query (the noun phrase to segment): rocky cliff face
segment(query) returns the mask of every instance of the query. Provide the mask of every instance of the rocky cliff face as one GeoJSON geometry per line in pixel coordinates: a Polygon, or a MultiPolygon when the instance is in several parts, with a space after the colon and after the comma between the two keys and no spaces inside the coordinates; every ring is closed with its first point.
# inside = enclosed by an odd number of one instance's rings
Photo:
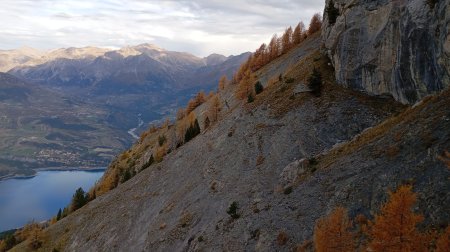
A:
{"type": "Polygon", "coordinates": [[[324,15],[324,24],[322,35],[325,46],[335,68],[338,83],[351,88],[365,91],[371,94],[390,94],[403,103],[414,103],[430,93],[434,93],[449,86],[450,80],[450,0],[433,1],[421,0],[334,0],[327,0],[324,15]],[[335,23],[331,22],[327,8],[331,3],[340,11],[335,23]]]}

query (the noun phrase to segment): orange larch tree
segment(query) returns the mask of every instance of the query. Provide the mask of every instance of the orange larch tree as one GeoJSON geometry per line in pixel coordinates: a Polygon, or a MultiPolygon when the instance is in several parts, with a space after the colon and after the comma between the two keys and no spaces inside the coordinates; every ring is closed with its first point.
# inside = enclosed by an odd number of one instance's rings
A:
{"type": "Polygon", "coordinates": [[[310,22],[309,28],[308,31],[308,35],[309,35],[313,34],[321,29],[322,23],[322,18],[320,14],[321,13],[315,13],[310,22]]]}
{"type": "Polygon", "coordinates": [[[354,237],[351,230],[352,228],[352,222],[349,220],[346,209],[342,207],[339,207],[334,210],[327,216],[318,220],[315,227],[314,232],[314,245],[317,252],[328,252],[326,251],[341,252],[354,251],[355,246],[354,237]]]}
{"type": "Polygon", "coordinates": [[[193,99],[189,100],[186,110],[186,114],[188,114],[190,113],[196,108],[205,102],[206,102],[207,98],[206,93],[205,95],[204,91],[200,91],[193,99]]]}
{"type": "Polygon", "coordinates": [[[256,79],[253,73],[249,70],[247,70],[244,75],[242,79],[239,83],[238,87],[236,90],[236,97],[240,99],[245,99],[249,97],[247,96],[254,96],[255,94],[254,85],[256,81],[256,79]]]}
{"type": "Polygon", "coordinates": [[[264,43],[263,43],[258,50],[258,56],[257,65],[257,69],[258,69],[267,64],[269,59],[268,60],[267,45],[264,43]]]}
{"type": "Polygon", "coordinates": [[[275,33],[272,38],[270,42],[268,48],[269,46],[269,56],[270,60],[272,60],[278,57],[280,51],[280,47],[278,37],[275,33]]]}
{"type": "Polygon", "coordinates": [[[219,94],[215,94],[209,101],[208,112],[208,117],[210,121],[210,122],[214,122],[218,120],[218,118],[219,114],[222,109],[222,104],[218,95],[219,94]]]}
{"type": "Polygon", "coordinates": [[[285,32],[282,37],[281,42],[282,53],[284,54],[288,52],[292,47],[292,34],[293,32],[291,27],[288,27],[285,31],[285,32]]]}
{"type": "Polygon", "coordinates": [[[186,115],[186,111],[182,108],[179,108],[176,115],[176,119],[179,120],[183,119],[186,115]]]}
{"type": "Polygon", "coordinates": [[[295,28],[292,35],[292,40],[294,45],[297,45],[304,41],[305,24],[304,26],[303,22],[300,22],[295,28]]]}
{"type": "Polygon", "coordinates": [[[395,192],[389,192],[389,201],[382,206],[380,214],[375,216],[374,222],[369,224],[369,235],[370,241],[368,246],[371,251],[426,251],[428,241],[427,240],[427,236],[419,232],[416,227],[423,219],[422,215],[412,212],[412,208],[416,202],[416,194],[412,192],[412,186],[408,185],[403,185],[395,192]]]}
{"type": "Polygon", "coordinates": [[[220,90],[224,90],[226,85],[227,85],[228,81],[227,77],[224,75],[220,78],[218,86],[219,91],[220,90]]]}
{"type": "Polygon", "coordinates": [[[436,252],[446,252],[450,251],[450,226],[447,226],[446,230],[443,233],[437,240],[436,243],[436,252]]]}

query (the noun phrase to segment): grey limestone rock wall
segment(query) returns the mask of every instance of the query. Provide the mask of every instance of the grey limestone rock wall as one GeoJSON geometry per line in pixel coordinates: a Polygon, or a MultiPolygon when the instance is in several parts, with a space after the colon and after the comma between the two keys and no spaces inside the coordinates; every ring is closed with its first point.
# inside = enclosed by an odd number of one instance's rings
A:
{"type": "Polygon", "coordinates": [[[435,93],[449,86],[450,76],[450,0],[437,0],[434,6],[426,0],[327,0],[324,15],[324,23],[322,31],[322,38],[328,54],[335,68],[337,81],[344,86],[374,94],[390,94],[397,100],[403,103],[414,103],[429,94],[435,93]],[[340,12],[334,24],[330,24],[327,9],[331,2],[340,12]]]}

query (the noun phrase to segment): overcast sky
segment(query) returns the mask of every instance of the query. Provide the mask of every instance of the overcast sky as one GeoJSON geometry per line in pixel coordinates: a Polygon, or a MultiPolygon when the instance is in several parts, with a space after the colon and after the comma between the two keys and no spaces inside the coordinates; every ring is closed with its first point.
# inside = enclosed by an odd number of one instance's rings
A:
{"type": "Polygon", "coordinates": [[[325,0],[194,0],[180,1],[168,0],[164,1],[144,0],[0,0],[0,49],[11,49],[27,46],[42,49],[51,49],[63,47],[81,46],[120,47],[145,43],[151,43],[170,50],[190,52],[198,56],[206,56],[213,52],[228,55],[255,50],[262,42],[268,42],[274,33],[280,33],[289,25],[295,26],[301,19],[307,25],[312,15],[323,10],[325,0]]]}

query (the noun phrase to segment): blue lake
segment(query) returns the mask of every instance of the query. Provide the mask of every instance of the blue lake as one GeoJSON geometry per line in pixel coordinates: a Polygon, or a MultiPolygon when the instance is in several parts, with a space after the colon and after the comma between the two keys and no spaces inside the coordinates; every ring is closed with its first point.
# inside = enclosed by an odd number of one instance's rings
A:
{"type": "Polygon", "coordinates": [[[10,229],[20,227],[32,220],[39,221],[47,220],[56,215],[59,208],[63,208],[69,204],[74,193],[77,188],[81,187],[87,192],[103,174],[105,170],[96,170],[94,171],[42,171],[37,173],[35,177],[24,179],[8,179],[0,182],[0,232],[10,229]]]}

